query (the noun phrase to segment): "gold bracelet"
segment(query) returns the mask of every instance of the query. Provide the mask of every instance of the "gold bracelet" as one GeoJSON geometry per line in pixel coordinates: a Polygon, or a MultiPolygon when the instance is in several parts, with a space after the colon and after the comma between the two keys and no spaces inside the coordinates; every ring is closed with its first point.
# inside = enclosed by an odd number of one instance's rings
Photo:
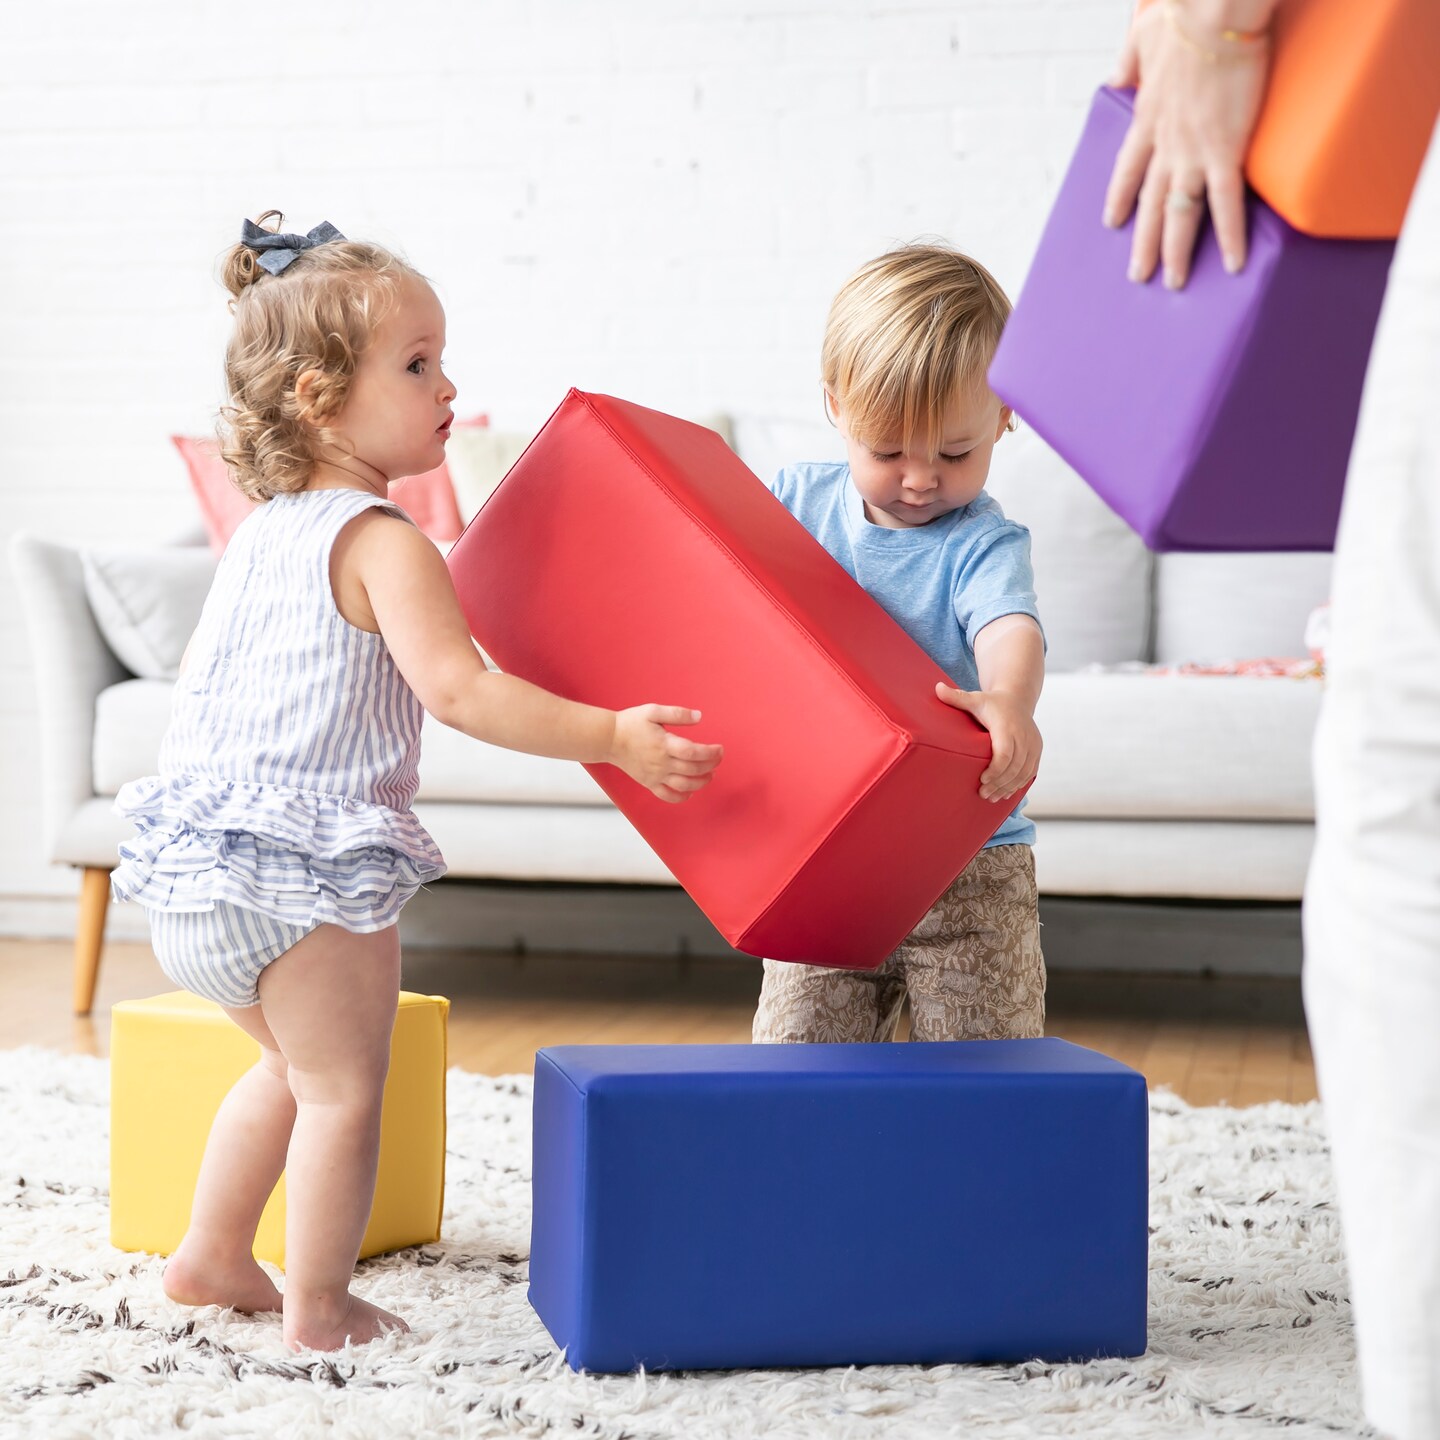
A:
{"type": "Polygon", "coordinates": [[[1258,46],[1269,38],[1267,30],[1247,31],[1226,28],[1220,31],[1220,38],[1225,42],[1241,45],[1241,49],[1224,51],[1210,50],[1187,33],[1180,21],[1180,12],[1183,8],[1182,0],[1164,0],[1164,11],[1171,29],[1186,48],[1210,64],[1231,63],[1252,58],[1258,46]]]}

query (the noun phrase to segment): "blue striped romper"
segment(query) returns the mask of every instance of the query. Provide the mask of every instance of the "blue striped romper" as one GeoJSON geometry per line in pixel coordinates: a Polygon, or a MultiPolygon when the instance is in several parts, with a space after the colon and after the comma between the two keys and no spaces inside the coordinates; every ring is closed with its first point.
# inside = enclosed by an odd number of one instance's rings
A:
{"type": "Polygon", "coordinates": [[[229,1007],[255,1005],[260,971],[321,923],[365,934],[389,927],[417,888],[445,873],[444,858],[410,809],[416,791],[422,709],[379,636],[349,624],[335,606],[329,573],[332,544],[345,524],[371,506],[405,513],[372,493],[349,489],[319,489],[275,496],[255,510],[235,531],[218,566],[176,693],[155,776],[130,782],[117,794],[116,809],[136,826],[137,836],[122,845],[111,893],[147,907],[156,957],[172,982],[229,1007]]]}

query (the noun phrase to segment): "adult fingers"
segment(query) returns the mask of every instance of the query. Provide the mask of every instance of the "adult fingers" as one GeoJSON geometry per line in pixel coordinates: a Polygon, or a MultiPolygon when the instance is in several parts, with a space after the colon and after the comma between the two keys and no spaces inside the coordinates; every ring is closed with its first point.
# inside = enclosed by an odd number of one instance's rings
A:
{"type": "Polygon", "coordinates": [[[1146,176],[1154,151],[1153,125],[1148,120],[1137,114],[1131,122],[1116,158],[1107,187],[1102,214],[1103,223],[1112,228],[1122,226],[1129,217],[1146,176]]]}
{"type": "Polygon", "coordinates": [[[1169,173],[1153,162],[1146,173],[1139,197],[1131,247],[1131,257],[1128,275],[1131,280],[1140,283],[1147,282],[1153,274],[1158,260],[1163,222],[1165,197],[1169,187],[1169,173]]]}
{"type": "Polygon", "coordinates": [[[1207,170],[1206,179],[1210,212],[1226,270],[1233,274],[1243,269],[1247,254],[1247,245],[1244,179],[1239,165],[1222,163],[1213,165],[1207,170]]]}
{"type": "Polygon", "coordinates": [[[1181,289],[1188,277],[1196,241],[1204,211],[1205,178],[1199,171],[1175,173],[1165,196],[1161,248],[1161,260],[1166,289],[1181,289]]]}

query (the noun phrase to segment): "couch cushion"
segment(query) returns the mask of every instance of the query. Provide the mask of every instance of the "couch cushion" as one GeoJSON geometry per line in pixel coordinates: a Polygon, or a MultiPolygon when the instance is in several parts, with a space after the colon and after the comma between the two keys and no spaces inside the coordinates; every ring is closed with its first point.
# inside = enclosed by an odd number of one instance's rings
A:
{"type": "Polygon", "coordinates": [[[115,655],[134,675],[147,679],[174,680],[188,640],[196,627],[215,572],[216,559],[205,547],[168,547],[139,550],[86,549],[81,551],[86,597],[97,625],[115,655]]]}
{"type": "MultiPolygon", "coordinates": [[[[499,879],[612,883],[675,884],[674,878],[645,840],[613,805],[474,804],[416,801],[416,815],[442,849],[451,877],[474,876],[499,879]]],[[[696,912],[697,923],[708,923],[696,912]]]]}
{"type": "MultiPolygon", "coordinates": [[[[1179,898],[1295,902],[1301,899],[1314,839],[1314,826],[1303,822],[1123,820],[1056,820],[1039,826],[1035,852],[1037,880],[1042,895],[1179,898]]],[[[1128,950],[1122,968],[1130,968],[1137,946],[1145,969],[1171,968],[1160,936],[1149,952],[1143,913],[1127,922],[1128,950]]],[[[1227,956],[1216,953],[1215,969],[1230,968],[1227,956]]],[[[1224,945],[1223,931],[1211,943],[1224,945]]]]}
{"type": "Polygon", "coordinates": [[[525,804],[610,806],[610,801],[581,764],[520,753],[480,742],[440,723],[427,714],[422,731],[419,792],[416,801],[486,801],[525,804]]]}
{"type": "Polygon", "coordinates": [[[1132,530],[1034,432],[1023,426],[997,444],[987,487],[1009,515],[1030,528],[1039,612],[1047,636],[1047,672],[1063,672],[1093,663],[1108,664],[1144,659],[1150,634],[1152,557],[1132,530]]]}
{"type": "MultiPolygon", "coordinates": [[[[609,800],[579,764],[519,753],[480,743],[426,716],[422,732],[419,801],[484,801],[533,804],[609,806],[609,800]]],[[[168,681],[132,680],[109,687],[97,697],[93,760],[95,793],[112,796],[124,782],[154,773],[161,738],[168,720],[173,686],[168,681]]]]}
{"type": "Polygon", "coordinates": [[[1157,558],[1155,660],[1165,663],[1243,659],[1273,656],[1298,657],[1306,655],[1305,628],[1309,613],[1328,600],[1332,557],[1329,553],[1169,554],[1157,558]]]}
{"type": "Polygon", "coordinates": [[[734,436],[732,446],[751,470],[768,483],[786,465],[809,461],[844,461],[846,457],[844,442],[836,428],[825,421],[821,407],[821,393],[817,386],[814,415],[802,418],[786,417],[740,412],[734,416],[734,436]]]}
{"type": "Polygon", "coordinates": [[[1252,820],[1312,820],[1314,812],[1309,749],[1323,689],[1317,681],[1247,677],[1194,677],[1083,673],[1049,676],[1035,717],[1045,742],[1040,772],[1028,798],[1028,814],[1042,825],[1046,818],[1252,820]]]}
{"type": "Polygon", "coordinates": [[[93,747],[93,780],[96,795],[114,795],[123,783],[155,773],[160,742],[169,717],[173,684],[163,680],[137,679],[110,686],[97,695],[93,747]]]}
{"type": "Polygon", "coordinates": [[[529,433],[498,430],[479,425],[453,431],[447,445],[447,463],[462,524],[468,524],[533,438],[529,433]]]}

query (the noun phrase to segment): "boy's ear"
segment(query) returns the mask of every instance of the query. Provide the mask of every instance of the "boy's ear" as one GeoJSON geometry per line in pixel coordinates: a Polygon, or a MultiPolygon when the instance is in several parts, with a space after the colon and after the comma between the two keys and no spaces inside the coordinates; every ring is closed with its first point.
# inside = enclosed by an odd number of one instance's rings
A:
{"type": "Polygon", "coordinates": [[[1011,407],[1002,404],[1000,408],[997,429],[995,438],[997,443],[1004,433],[1014,431],[1018,426],[1018,422],[1011,407]]]}
{"type": "Polygon", "coordinates": [[[838,428],[839,422],[839,407],[831,391],[822,382],[822,391],[824,411],[828,422],[838,428]]]}

